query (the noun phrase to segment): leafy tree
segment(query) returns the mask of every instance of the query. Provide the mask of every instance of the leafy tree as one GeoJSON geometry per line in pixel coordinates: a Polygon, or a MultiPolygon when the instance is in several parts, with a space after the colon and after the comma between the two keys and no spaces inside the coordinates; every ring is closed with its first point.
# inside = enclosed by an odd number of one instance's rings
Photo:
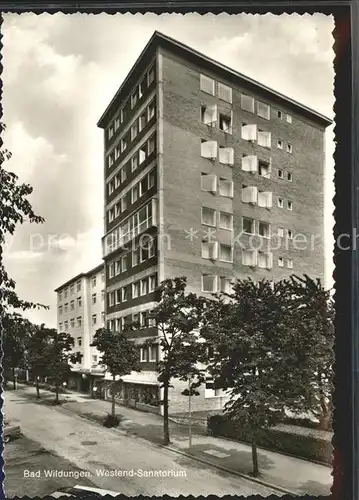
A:
{"type": "Polygon", "coordinates": [[[158,380],[163,391],[163,398],[162,402],[164,410],[164,445],[170,444],[169,428],[169,390],[173,377],[184,381],[190,379],[190,389],[185,389],[184,394],[197,394],[196,390],[204,380],[205,372],[200,367],[199,363],[205,359],[205,346],[199,340],[198,330],[203,309],[204,299],[193,293],[186,294],[186,287],[187,281],[185,277],[176,277],[178,278],[164,280],[157,289],[158,304],[152,311],[150,316],[154,321],[158,331],[158,339],[151,341],[158,343],[163,357],[157,364],[158,380]]]}
{"type": "Polygon", "coordinates": [[[112,417],[115,418],[115,387],[116,377],[131,374],[132,371],[141,371],[139,359],[138,351],[133,341],[129,340],[125,332],[114,332],[111,330],[104,328],[96,330],[91,346],[96,347],[101,354],[100,363],[106,366],[112,376],[112,388],[111,393],[112,397],[111,410],[112,417]]]}
{"type": "Polygon", "coordinates": [[[287,293],[292,298],[288,315],[292,322],[298,348],[306,352],[302,359],[302,375],[305,379],[305,398],[302,411],[310,411],[319,421],[322,429],[327,430],[330,424],[332,408],[332,383],[334,356],[334,305],[330,290],[325,290],[319,279],[315,280],[306,275],[300,277],[293,275],[286,281],[287,293]]]}
{"type": "MultiPolygon", "coordinates": [[[[0,253],[0,318],[3,318],[5,313],[8,312],[9,308],[26,310],[45,306],[20,299],[15,292],[15,281],[11,279],[7,273],[3,263],[3,249],[6,235],[13,235],[18,224],[22,224],[26,221],[33,223],[43,223],[45,219],[35,214],[30,201],[26,198],[32,193],[33,189],[29,184],[18,184],[18,178],[15,174],[4,169],[4,163],[11,158],[11,153],[6,149],[1,148],[0,151],[0,253]]],[[[0,122],[0,130],[5,131],[5,125],[0,122]]]]}
{"type": "Polygon", "coordinates": [[[252,448],[253,476],[259,476],[257,449],[257,441],[262,431],[275,424],[287,405],[293,407],[300,406],[303,398],[300,368],[303,357],[300,350],[286,349],[288,336],[287,316],[289,299],[286,286],[283,282],[272,283],[266,280],[255,282],[251,279],[237,280],[233,287],[233,294],[229,295],[231,301],[226,301],[221,297],[208,301],[201,333],[214,350],[208,368],[218,387],[228,390],[229,400],[225,407],[225,413],[233,420],[246,427],[251,438],[252,448]]]}
{"type": "Polygon", "coordinates": [[[46,329],[48,337],[48,345],[44,350],[44,354],[48,361],[46,372],[50,380],[55,386],[55,404],[60,404],[59,397],[59,388],[68,378],[71,372],[71,368],[70,363],[76,363],[81,361],[82,355],[80,352],[73,352],[74,340],[70,334],[65,332],[58,332],[54,329],[46,329]]]}
{"type": "Polygon", "coordinates": [[[41,326],[36,328],[32,335],[29,338],[26,344],[27,360],[27,364],[35,378],[36,384],[37,398],[40,398],[39,378],[45,377],[49,372],[49,361],[48,354],[50,347],[51,340],[53,337],[53,330],[46,328],[43,323],[41,326]]]}
{"type": "Polygon", "coordinates": [[[5,380],[11,374],[14,389],[16,389],[16,373],[19,368],[26,368],[26,343],[34,327],[31,322],[17,313],[7,313],[2,319],[3,334],[2,337],[3,359],[3,365],[5,380]]]}

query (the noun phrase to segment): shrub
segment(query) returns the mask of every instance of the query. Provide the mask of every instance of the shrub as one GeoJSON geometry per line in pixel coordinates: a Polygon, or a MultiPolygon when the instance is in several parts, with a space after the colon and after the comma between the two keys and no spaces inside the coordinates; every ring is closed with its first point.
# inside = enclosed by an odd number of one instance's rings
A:
{"type": "Polygon", "coordinates": [[[116,415],[114,416],[108,413],[103,422],[103,424],[104,426],[109,428],[113,427],[117,427],[119,425],[120,421],[119,417],[116,415]]]}
{"type": "MultiPolygon", "coordinates": [[[[318,461],[326,464],[331,465],[332,461],[332,448],[329,442],[321,439],[317,439],[311,436],[300,435],[282,431],[274,428],[260,431],[257,438],[257,442],[258,446],[272,450],[290,454],[301,458],[318,461]]],[[[251,443],[248,427],[240,426],[231,420],[226,416],[216,415],[208,418],[207,423],[207,428],[208,434],[215,436],[221,436],[248,443],[251,443]]]]}

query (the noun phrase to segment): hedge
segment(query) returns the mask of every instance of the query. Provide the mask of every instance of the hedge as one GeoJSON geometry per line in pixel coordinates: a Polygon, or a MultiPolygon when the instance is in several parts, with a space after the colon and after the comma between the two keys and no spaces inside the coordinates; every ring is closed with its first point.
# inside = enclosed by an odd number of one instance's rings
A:
{"type": "MultiPolygon", "coordinates": [[[[320,462],[328,465],[332,465],[332,447],[328,441],[311,437],[286,432],[272,428],[267,430],[261,430],[257,438],[257,446],[271,450],[286,453],[301,458],[320,462]]],[[[216,415],[208,418],[207,423],[207,433],[213,436],[221,436],[250,444],[251,442],[249,429],[239,425],[225,416],[220,415],[216,415]]]]}

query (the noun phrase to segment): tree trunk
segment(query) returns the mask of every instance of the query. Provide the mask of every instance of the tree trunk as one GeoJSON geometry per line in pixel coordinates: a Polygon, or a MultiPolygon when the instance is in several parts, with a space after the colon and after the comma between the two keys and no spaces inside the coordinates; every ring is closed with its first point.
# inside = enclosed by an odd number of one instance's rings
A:
{"type": "Polygon", "coordinates": [[[163,417],[164,429],[164,444],[166,447],[169,443],[170,445],[169,428],[169,424],[168,411],[169,407],[168,400],[168,394],[169,388],[168,384],[164,384],[164,397],[163,401],[164,411],[163,417]]]}
{"type": "Polygon", "coordinates": [[[258,460],[257,447],[255,439],[253,437],[251,446],[252,450],[252,458],[253,472],[252,470],[253,477],[258,477],[259,475],[259,469],[258,460]]]}
{"type": "Polygon", "coordinates": [[[37,398],[40,399],[40,394],[39,381],[37,376],[36,379],[36,386],[37,398]]]}
{"type": "Polygon", "coordinates": [[[115,376],[113,376],[113,383],[111,392],[112,396],[112,402],[111,413],[114,418],[116,413],[115,402],[115,376]]]}
{"type": "Polygon", "coordinates": [[[56,396],[55,397],[55,403],[58,404],[59,402],[59,386],[57,382],[56,383],[55,388],[55,392],[56,396]]]}
{"type": "Polygon", "coordinates": [[[15,368],[12,368],[12,372],[13,384],[13,389],[16,390],[17,386],[16,381],[15,368]]]}

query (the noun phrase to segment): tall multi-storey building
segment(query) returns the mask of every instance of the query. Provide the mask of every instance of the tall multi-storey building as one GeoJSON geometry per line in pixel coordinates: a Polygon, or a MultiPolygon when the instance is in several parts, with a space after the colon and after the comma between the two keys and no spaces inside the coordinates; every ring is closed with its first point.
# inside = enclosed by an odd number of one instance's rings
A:
{"type": "Polygon", "coordinates": [[[105,290],[104,265],[102,264],[88,272],[77,275],[56,289],[57,297],[57,308],[58,330],[69,333],[74,339],[74,352],[80,352],[82,356],[81,362],[71,366],[72,372],[69,382],[69,387],[85,392],[92,391],[96,385],[96,380],[102,378],[105,371],[99,366],[100,354],[91,344],[96,330],[105,325],[105,290]]]}
{"type": "MultiPolygon", "coordinates": [[[[103,246],[106,274],[106,318],[108,327],[120,330],[127,321],[140,320],[143,329],[135,333],[138,344],[158,333],[146,320],[146,315],[155,305],[154,289],[161,280],[178,276],[188,276],[188,290],[201,294],[229,290],[232,279],[245,277],[278,279],[293,273],[310,275],[324,279],[323,224],[324,133],[331,120],[322,115],[160,33],[155,32],[97,124],[104,132],[105,221],[103,246]]],[[[159,354],[156,349],[141,348],[142,372],[124,378],[125,399],[130,400],[134,391],[139,402],[153,404],[161,396],[154,367],[159,354]]],[[[223,394],[214,391],[212,381],[208,380],[200,395],[192,401],[195,408],[217,408],[223,404],[223,394]]],[[[170,395],[172,412],[183,411],[188,399],[180,394],[182,384],[177,382],[170,395]]]]}

